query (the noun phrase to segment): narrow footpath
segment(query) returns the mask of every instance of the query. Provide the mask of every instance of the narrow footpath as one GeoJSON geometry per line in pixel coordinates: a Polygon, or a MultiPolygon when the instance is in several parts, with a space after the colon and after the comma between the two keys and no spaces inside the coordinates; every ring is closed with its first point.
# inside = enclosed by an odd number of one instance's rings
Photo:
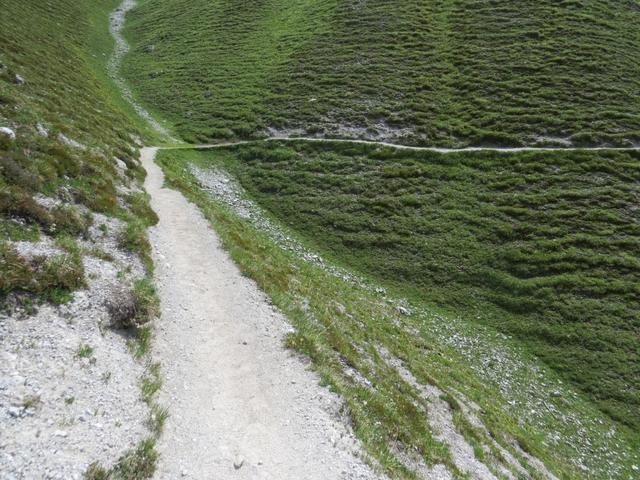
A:
{"type": "Polygon", "coordinates": [[[197,479],[306,479],[367,479],[380,478],[362,461],[359,444],[341,419],[341,400],[318,383],[318,377],[301,358],[282,346],[282,338],[290,328],[283,316],[274,309],[253,281],[243,276],[220,244],[217,236],[199,210],[180,193],[163,187],[163,172],[154,162],[155,148],[142,149],[142,162],[148,173],[145,186],[161,222],[150,231],[156,267],[156,281],[162,304],[162,315],[157,324],[153,355],[160,360],[165,382],[158,400],[171,411],[158,446],[160,457],[156,479],[192,478],[197,479]]]}

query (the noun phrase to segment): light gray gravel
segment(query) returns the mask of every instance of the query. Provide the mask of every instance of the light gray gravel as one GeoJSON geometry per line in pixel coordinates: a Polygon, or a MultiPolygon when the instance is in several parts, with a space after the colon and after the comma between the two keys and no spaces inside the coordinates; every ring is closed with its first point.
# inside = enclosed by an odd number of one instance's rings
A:
{"type": "Polygon", "coordinates": [[[162,318],[157,326],[154,354],[162,362],[165,381],[159,400],[172,412],[159,443],[160,459],[157,479],[179,478],[296,479],[366,479],[379,478],[360,458],[362,452],[350,429],[344,423],[343,405],[338,397],[319,385],[319,377],[308,368],[306,361],[282,347],[282,338],[291,329],[282,314],[275,310],[254,282],[243,276],[220,244],[216,235],[198,209],[176,191],[162,188],[163,174],[153,161],[155,149],[143,149],[142,161],[148,173],[145,185],[152,198],[152,206],[161,219],[151,232],[157,271],[157,282],[162,303],[162,318]]]}
{"type": "MultiPolygon", "coordinates": [[[[11,314],[0,314],[0,480],[27,479],[80,479],[89,463],[97,460],[107,467],[117,460],[124,451],[135,446],[147,434],[146,419],[149,411],[140,394],[140,378],[144,372],[144,365],[134,360],[127,345],[127,337],[123,333],[106,328],[107,314],[104,304],[115,286],[142,275],[142,267],[137,258],[117,248],[116,234],[123,227],[122,222],[96,214],[90,240],[80,242],[86,247],[98,247],[114,256],[114,263],[86,255],[83,260],[89,288],[74,293],[71,303],[59,307],[41,306],[36,314],[31,315],[23,309],[14,309],[11,314]],[[80,346],[89,346],[93,351],[83,359],[77,356],[80,346]],[[107,225],[107,234],[97,227],[101,224],[107,225]],[[118,271],[131,270],[123,278],[118,271]]],[[[21,256],[50,255],[63,253],[46,236],[39,243],[17,242],[14,246],[21,256]]]]}

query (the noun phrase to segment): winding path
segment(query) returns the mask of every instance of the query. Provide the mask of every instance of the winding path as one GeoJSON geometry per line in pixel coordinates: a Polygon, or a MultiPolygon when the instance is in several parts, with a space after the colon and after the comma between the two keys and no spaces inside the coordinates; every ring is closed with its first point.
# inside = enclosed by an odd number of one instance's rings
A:
{"type": "MultiPolygon", "coordinates": [[[[508,153],[534,151],[599,151],[603,150],[624,151],[640,151],[640,146],[626,147],[498,147],[477,147],[455,148],[429,147],[412,146],[388,142],[359,139],[331,138],[305,137],[274,136],[258,140],[250,140],[225,143],[194,145],[185,144],[166,148],[193,148],[204,149],[247,144],[265,141],[297,141],[320,142],[334,142],[373,145],[407,150],[422,151],[428,151],[440,153],[472,152],[487,151],[508,153]]],[[[165,137],[171,142],[178,143],[177,139],[173,138],[167,129],[158,122],[141,104],[137,102],[130,87],[120,74],[119,70],[122,59],[130,49],[129,45],[122,33],[124,26],[126,14],[137,6],[137,0],[124,0],[112,13],[110,17],[110,32],[115,41],[115,48],[108,63],[108,73],[121,91],[123,96],[140,116],[147,121],[156,132],[165,137]]]]}
{"type": "Polygon", "coordinates": [[[115,41],[115,47],[107,65],[108,73],[120,90],[123,96],[136,112],[141,117],[158,133],[169,138],[174,141],[167,129],[160,124],[149,112],[136,101],[132,92],[129,86],[119,73],[120,66],[122,59],[130,49],[129,45],[122,33],[125,21],[126,14],[138,5],[136,0],[123,0],[119,7],[111,13],[109,26],[111,34],[115,41]]]}
{"type": "Polygon", "coordinates": [[[199,210],[176,191],[163,187],[163,172],[154,162],[156,149],[142,149],[142,162],[148,173],[145,186],[161,222],[150,230],[156,268],[156,281],[161,299],[162,314],[157,323],[153,354],[161,360],[165,383],[160,394],[160,402],[169,408],[170,416],[159,442],[160,459],[156,478],[312,480],[337,479],[371,479],[379,477],[361,460],[359,444],[340,418],[341,400],[320,385],[318,376],[308,369],[304,360],[283,347],[282,338],[290,328],[283,316],[273,308],[254,282],[243,276],[220,244],[217,236],[199,210]]]}
{"type": "Polygon", "coordinates": [[[299,141],[314,142],[327,142],[360,144],[387,147],[404,150],[421,151],[426,151],[440,153],[485,152],[507,153],[524,152],[547,152],[570,151],[640,151],[640,146],[628,147],[509,147],[472,147],[458,148],[428,147],[412,146],[379,141],[356,139],[332,138],[302,137],[292,137],[276,136],[261,139],[251,140],[244,140],[231,142],[211,144],[188,144],[166,147],[159,147],[159,149],[209,149],[220,148],[238,145],[254,144],[264,142],[284,141],[291,142],[299,141]]]}

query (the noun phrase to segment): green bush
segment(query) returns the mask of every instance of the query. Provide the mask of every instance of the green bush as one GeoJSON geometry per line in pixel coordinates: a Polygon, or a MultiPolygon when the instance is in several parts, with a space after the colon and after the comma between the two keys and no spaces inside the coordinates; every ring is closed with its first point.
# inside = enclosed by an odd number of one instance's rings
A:
{"type": "Polygon", "coordinates": [[[140,325],[150,321],[160,313],[160,303],[152,279],[148,278],[143,278],[134,282],[134,287],[133,292],[135,308],[134,321],[135,325],[140,325]]]}
{"type": "Polygon", "coordinates": [[[149,203],[151,197],[145,192],[139,192],[130,194],[125,198],[133,215],[142,220],[146,226],[152,226],[157,224],[159,220],[157,215],[151,207],[149,203]]]}

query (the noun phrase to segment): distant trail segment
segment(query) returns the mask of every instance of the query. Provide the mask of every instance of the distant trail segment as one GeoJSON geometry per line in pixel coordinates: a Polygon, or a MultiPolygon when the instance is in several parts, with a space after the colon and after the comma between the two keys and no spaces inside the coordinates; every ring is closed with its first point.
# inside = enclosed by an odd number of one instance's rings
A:
{"type": "Polygon", "coordinates": [[[330,142],[360,144],[370,145],[416,151],[426,151],[440,153],[484,152],[510,153],[521,152],[548,152],[571,151],[640,151],[640,146],[628,147],[478,147],[452,148],[430,147],[411,146],[386,142],[355,139],[331,138],[303,137],[285,137],[280,136],[261,139],[212,144],[187,144],[169,147],[158,147],[161,149],[177,149],[181,148],[194,149],[211,149],[239,145],[243,145],[263,142],[284,141],[292,142],[296,141],[317,142],[330,142]]]}
{"type": "Polygon", "coordinates": [[[110,17],[110,32],[115,41],[115,47],[107,66],[108,72],[110,76],[119,88],[123,96],[136,112],[139,115],[158,133],[169,138],[174,141],[167,129],[162,126],[149,112],[136,101],[129,86],[120,75],[119,70],[122,58],[128,52],[130,47],[122,34],[126,14],[137,5],[136,0],[124,0],[112,13],[110,17]]]}
{"type": "Polygon", "coordinates": [[[380,479],[361,459],[359,443],[340,419],[341,403],[339,397],[319,385],[319,377],[307,368],[301,358],[283,347],[282,338],[291,329],[282,314],[275,310],[254,282],[244,276],[222,248],[215,232],[196,206],[188,202],[180,192],[163,187],[163,172],[154,162],[156,148],[142,149],[142,163],[148,173],[145,185],[160,221],[150,232],[156,267],[156,281],[161,300],[162,314],[156,325],[154,356],[161,361],[165,382],[159,398],[171,411],[159,443],[160,459],[156,478],[313,480],[336,479],[380,479]]]}

